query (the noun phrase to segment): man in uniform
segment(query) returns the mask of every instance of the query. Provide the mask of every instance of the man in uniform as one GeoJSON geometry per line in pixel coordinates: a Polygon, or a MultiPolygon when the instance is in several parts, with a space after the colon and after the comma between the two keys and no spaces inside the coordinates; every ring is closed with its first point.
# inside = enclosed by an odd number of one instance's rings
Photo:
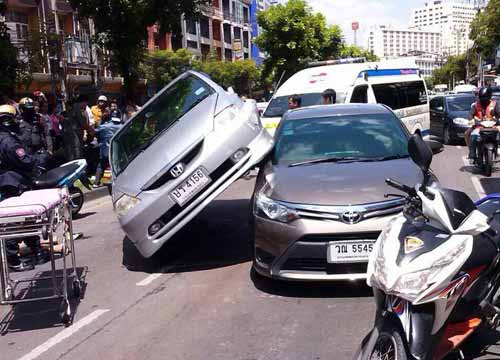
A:
{"type": "Polygon", "coordinates": [[[53,153],[53,143],[47,123],[41,120],[40,115],[35,112],[35,105],[32,99],[28,98],[23,98],[20,102],[20,106],[22,117],[22,119],[19,125],[19,137],[29,152],[34,153],[41,151],[46,151],[51,156],[53,153]]]}
{"type": "MultiPolygon", "coordinates": [[[[30,179],[38,174],[40,168],[44,168],[47,164],[48,158],[47,153],[31,154],[22,143],[18,135],[19,128],[15,118],[16,114],[15,108],[10,105],[0,105],[0,194],[2,199],[7,197],[16,196],[30,188],[30,179]]],[[[18,250],[17,240],[6,240],[8,266],[11,270],[20,271],[31,269],[32,265],[21,262],[17,254],[18,250]]],[[[30,238],[25,240],[30,248],[35,252],[39,252],[38,238],[30,238]]]]}

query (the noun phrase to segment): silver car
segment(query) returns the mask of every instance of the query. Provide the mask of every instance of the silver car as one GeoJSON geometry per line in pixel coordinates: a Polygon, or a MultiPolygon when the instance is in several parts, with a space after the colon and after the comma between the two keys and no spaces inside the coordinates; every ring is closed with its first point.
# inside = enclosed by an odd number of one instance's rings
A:
{"type": "Polygon", "coordinates": [[[113,198],[114,208],[122,228],[144,257],[151,257],[167,241],[231,184],[257,164],[272,149],[273,141],[261,124],[255,101],[242,101],[237,95],[229,93],[205,76],[193,71],[188,71],[173,81],[143,107],[111,140],[110,158],[113,175],[113,198]]]}

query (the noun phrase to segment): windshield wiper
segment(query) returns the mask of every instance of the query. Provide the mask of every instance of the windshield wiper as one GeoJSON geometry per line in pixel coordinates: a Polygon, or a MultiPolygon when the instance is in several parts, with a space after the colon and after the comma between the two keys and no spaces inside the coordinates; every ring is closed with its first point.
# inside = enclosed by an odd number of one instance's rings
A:
{"type": "Polygon", "coordinates": [[[387,156],[383,157],[373,158],[373,161],[387,161],[401,159],[405,159],[409,158],[409,155],[390,155],[392,156],[387,156]]]}
{"type": "Polygon", "coordinates": [[[360,160],[360,158],[352,157],[328,157],[330,158],[325,158],[315,159],[291,164],[287,167],[295,167],[308,165],[324,163],[336,163],[343,162],[341,163],[348,162],[355,162],[360,160]]]}

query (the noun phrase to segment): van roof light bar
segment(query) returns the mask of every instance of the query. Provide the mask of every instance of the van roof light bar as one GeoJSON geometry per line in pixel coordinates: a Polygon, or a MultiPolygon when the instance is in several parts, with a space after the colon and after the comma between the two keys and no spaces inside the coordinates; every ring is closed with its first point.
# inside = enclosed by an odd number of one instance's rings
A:
{"type": "Polygon", "coordinates": [[[308,67],[324,66],[329,65],[349,64],[360,63],[364,63],[368,60],[364,57],[359,57],[355,58],[349,58],[333,60],[320,61],[316,61],[308,63],[308,67]]]}

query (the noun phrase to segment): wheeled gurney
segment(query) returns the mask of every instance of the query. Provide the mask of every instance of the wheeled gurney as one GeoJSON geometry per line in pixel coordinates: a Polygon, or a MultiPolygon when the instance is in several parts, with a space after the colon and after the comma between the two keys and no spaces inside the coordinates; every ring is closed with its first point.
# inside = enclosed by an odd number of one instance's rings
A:
{"type": "Polygon", "coordinates": [[[13,305],[29,302],[61,299],[61,306],[60,311],[61,321],[66,325],[71,324],[72,314],[68,293],[68,280],[71,280],[72,293],[74,297],[79,298],[81,291],[80,279],[76,269],[75,252],[73,236],[71,207],[67,188],[57,189],[40,190],[26,192],[17,197],[12,197],[0,202],[0,304],[4,305],[8,304],[13,305]],[[40,277],[34,277],[12,280],[7,261],[6,241],[12,239],[19,241],[33,236],[38,236],[47,241],[49,245],[51,269],[50,276],[40,277]],[[35,286],[42,281],[50,281],[50,293],[43,296],[27,298],[26,292],[21,291],[21,284],[28,283],[30,287],[35,286]],[[56,263],[54,253],[54,245],[57,240],[62,248],[62,275],[57,275],[56,263]],[[66,256],[69,251],[71,259],[71,274],[68,274],[66,256]],[[57,282],[62,278],[62,283],[57,282]]]}

